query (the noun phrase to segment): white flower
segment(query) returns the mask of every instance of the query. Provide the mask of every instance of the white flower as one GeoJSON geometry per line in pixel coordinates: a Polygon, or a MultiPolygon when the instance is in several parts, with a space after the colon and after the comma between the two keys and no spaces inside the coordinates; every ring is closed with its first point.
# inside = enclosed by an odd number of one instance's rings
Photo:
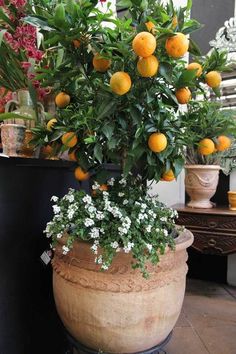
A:
{"type": "Polygon", "coordinates": [[[67,246],[63,245],[62,248],[63,252],[61,252],[65,255],[69,252],[69,248],[67,246]]]}
{"type": "Polygon", "coordinates": [[[153,226],[149,225],[146,227],[146,230],[149,234],[151,231],[152,227],[153,226]]]}
{"type": "Polygon", "coordinates": [[[127,205],[129,202],[126,198],[123,202],[123,205],[127,205]]]}
{"type": "Polygon", "coordinates": [[[102,263],[101,269],[106,270],[108,270],[109,267],[107,266],[109,265],[103,264],[102,263]]]}
{"type": "Polygon", "coordinates": [[[112,178],[111,178],[107,181],[107,185],[112,186],[114,185],[115,179],[113,176],[112,178]]]}
{"type": "Polygon", "coordinates": [[[151,252],[153,247],[151,244],[146,244],[146,246],[149,252],[151,252]]]}
{"type": "Polygon", "coordinates": [[[98,246],[95,244],[93,244],[90,248],[94,254],[98,254],[97,253],[98,246]]]}
{"type": "Polygon", "coordinates": [[[90,238],[96,239],[94,238],[99,238],[99,228],[93,227],[90,232],[89,235],[92,237],[90,238]]]}
{"type": "Polygon", "coordinates": [[[95,262],[98,264],[102,264],[103,261],[102,256],[101,254],[100,256],[95,258],[95,262]]]}
{"type": "Polygon", "coordinates": [[[158,233],[161,231],[159,230],[161,229],[157,228],[154,230],[158,233]]]}
{"type": "Polygon", "coordinates": [[[142,202],[141,207],[144,211],[147,207],[148,206],[144,203],[143,204],[142,202]]]}
{"type": "Polygon", "coordinates": [[[119,180],[119,184],[122,184],[120,185],[126,186],[127,184],[126,180],[124,179],[126,178],[121,178],[123,179],[119,180]]]}
{"type": "Polygon", "coordinates": [[[68,200],[71,204],[74,200],[74,195],[73,194],[69,194],[65,196],[65,200],[68,200]]]}
{"type": "Polygon", "coordinates": [[[125,194],[126,193],[120,192],[118,194],[119,197],[123,197],[125,194]]]}
{"type": "Polygon", "coordinates": [[[56,202],[60,199],[56,196],[52,196],[51,199],[51,201],[56,202]]]}
{"type": "Polygon", "coordinates": [[[100,228],[100,233],[104,234],[105,233],[104,228],[100,228]]]}
{"type": "Polygon", "coordinates": [[[96,212],[96,208],[94,206],[90,205],[87,210],[89,210],[87,211],[91,214],[95,212],[96,212]]]}
{"type": "Polygon", "coordinates": [[[57,234],[57,238],[59,239],[63,236],[63,232],[57,234]]]}
{"type": "Polygon", "coordinates": [[[165,222],[167,221],[167,217],[162,217],[161,216],[160,221],[165,222]]]}
{"type": "Polygon", "coordinates": [[[92,189],[95,190],[99,189],[100,188],[100,184],[99,184],[95,181],[93,185],[92,184],[92,189]]]}
{"type": "Polygon", "coordinates": [[[97,211],[96,216],[97,219],[99,220],[103,220],[104,218],[105,217],[103,212],[99,211],[97,211]]]}
{"type": "Polygon", "coordinates": [[[128,242],[127,246],[126,247],[125,245],[123,249],[125,253],[129,253],[133,247],[134,245],[134,243],[132,242],[128,242]]]}
{"type": "Polygon", "coordinates": [[[59,206],[55,205],[53,205],[53,210],[54,214],[59,214],[61,210],[61,208],[59,206]]]}
{"type": "Polygon", "coordinates": [[[163,229],[164,236],[168,237],[166,236],[168,236],[168,231],[165,229],[163,229]]]}
{"type": "Polygon", "coordinates": [[[91,196],[87,195],[83,197],[82,200],[84,203],[90,204],[92,201],[92,200],[91,196]]]}
{"type": "Polygon", "coordinates": [[[119,245],[117,241],[113,241],[115,242],[111,242],[111,247],[115,249],[117,249],[119,245]]]}
{"type": "Polygon", "coordinates": [[[86,218],[84,222],[84,224],[86,227],[90,227],[90,226],[94,225],[94,221],[92,219],[88,218],[86,218]]]}

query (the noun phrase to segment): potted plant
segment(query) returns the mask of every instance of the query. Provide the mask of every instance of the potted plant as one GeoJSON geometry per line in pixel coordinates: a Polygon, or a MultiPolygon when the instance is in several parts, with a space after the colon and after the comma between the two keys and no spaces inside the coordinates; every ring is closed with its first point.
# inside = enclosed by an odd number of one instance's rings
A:
{"type": "Polygon", "coordinates": [[[0,116],[0,120],[4,120],[4,124],[1,128],[3,145],[3,153],[9,156],[21,154],[28,158],[28,153],[33,154],[32,147],[30,148],[29,143],[32,138],[32,133],[30,129],[35,126],[35,122],[41,118],[39,113],[43,114],[43,105],[39,101],[45,94],[45,89],[40,88],[39,81],[35,80],[34,69],[42,59],[44,52],[38,49],[39,44],[36,27],[24,23],[23,19],[28,11],[32,12],[32,6],[31,2],[23,1],[13,1],[4,1],[1,6],[0,15],[0,85],[4,88],[6,92],[16,92],[15,99],[7,100],[4,110],[0,116]]]}
{"type": "Polygon", "coordinates": [[[189,143],[186,152],[186,164],[185,168],[186,172],[185,182],[186,190],[189,195],[191,200],[186,204],[190,207],[203,208],[211,208],[215,205],[210,201],[211,197],[215,194],[218,183],[220,169],[226,152],[230,147],[235,134],[236,125],[233,116],[235,111],[222,110],[218,103],[205,100],[203,101],[193,101],[188,104],[188,112],[182,116],[183,123],[186,127],[185,133],[189,138],[189,143]]]}
{"type": "Polygon", "coordinates": [[[80,342],[90,348],[109,352],[130,353],[146,350],[159,344],[169,335],[179,315],[184,294],[186,269],[186,249],[193,241],[192,235],[187,231],[175,229],[174,222],[175,213],[147,195],[146,180],[159,180],[171,172],[176,178],[183,167],[185,147],[188,142],[182,120],[178,114],[179,105],[189,102],[192,92],[197,91],[206,80],[205,75],[197,74],[199,66],[188,68],[182,58],[188,51],[199,55],[197,46],[185,36],[200,27],[197,21],[189,19],[190,3],[177,11],[171,2],[165,6],[153,1],[127,1],[130,18],[115,19],[110,11],[103,13],[96,8],[97,1],[78,1],[56,2],[44,11],[42,16],[27,16],[25,21],[38,27],[45,39],[44,43],[50,64],[48,68],[40,68],[36,77],[44,86],[53,86],[57,111],[56,116],[51,116],[47,123],[39,125],[34,129],[36,144],[47,145],[59,152],[68,151],[70,157],[80,165],[75,169],[75,178],[80,182],[91,179],[91,196],[82,191],[71,190],[60,200],[53,196],[55,217],[47,225],[46,234],[53,237],[54,258],[53,263],[53,281],[56,306],[66,328],[80,342]],[[111,163],[119,166],[121,177],[112,179],[104,167],[111,163]],[[53,52],[60,53],[60,58],[54,65],[50,60],[53,52]],[[106,27],[106,23],[112,23],[113,27],[106,27]]]}

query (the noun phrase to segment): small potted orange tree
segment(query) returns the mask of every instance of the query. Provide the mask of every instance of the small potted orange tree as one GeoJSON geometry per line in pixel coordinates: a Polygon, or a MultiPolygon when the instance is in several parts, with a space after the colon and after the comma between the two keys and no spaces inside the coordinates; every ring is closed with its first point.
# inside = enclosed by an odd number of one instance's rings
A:
{"type": "Polygon", "coordinates": [[[188,231],[176,230],[174,221],[176,213],[148,195],[145,180],[173,179],[178,176],[184,164],[184,151],[187,141],[184,127],[178,113],[179,105],[188,103],[194,90],[199,90],[206,76],[199,73],[201,65],[197,63],[187,68],[183,56],[189,51],[199,55],[197,47],[186,35],[201,27],[197,21],[189,19],[190,3],[184,8],[176,10],[171,1],[165,6],[153,1],[130,0],[120,5],[128,6],[129,18],[115,19],[109,9],[105,14],[96,9],[97,1],[82,0],[78,2],[71,1],[57,3],[39,16],[26,17],[25,21],[38,26],[42,34],[47,38],[44,44],[46,53],[43,65],[37,78],[46,86],[54,86],[57,111],[56,117],[49,117],[47,124],[34,129],[37,144],[49,145],[53,153],[67,151],[71,159],[77,161],[75,176],[79,182],[90,179],[92,183],[92,192],[89,196],[83,191],[70,190],[60,201],[56,196],[52,197],[55,216],[47,225],[45,232],[53,239],[52,246],[55,251],[53,262],[53,274],[54,293],[57,309],[67,330],[82,344],[97,351],[128,353],[144,351],[155,347],[164,341],[171,331],[180,313],[185,289],[186,263],[186,249],[194,240],[188,231]],[[116,178],[108,176],[105,167],[109,163],[119,166],[121,175],[116,178]],[[108,22],[113,27],[105,27],[108,22]]]}
{"type": "Polygon", "coordinates": [[[215,194],[219,178],[219,173],[226,151],[230,148],[236,132],[236,125],[233,116],[235,114],[234,110],[222,110],[220,104],[216,102],[205,101],[193,101],[188,104],[188,112],[182,116],[182,122],[186,127],[185,131],[186,137],[189,141],[186,153],[186,173],[185,182],[186,190],[191,198],[187,205],[191,207],[200,208],[211,208],[215,205],[209,199],[215,194]]]}

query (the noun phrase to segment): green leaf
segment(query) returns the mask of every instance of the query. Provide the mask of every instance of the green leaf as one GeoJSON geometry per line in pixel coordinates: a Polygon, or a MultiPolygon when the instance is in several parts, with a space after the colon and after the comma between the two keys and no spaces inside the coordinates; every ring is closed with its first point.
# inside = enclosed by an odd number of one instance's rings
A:
{"type": "Polygon", "coordinates": [[[192,0],[188,0],[187,3],[186,10],[189,11],[191,10],[192,6],[192,0]]]}
{"type": "Polygon", "coordinates": [[[19,114],[17,114],[12,112],[8,112],[6,113],[1,113],[0,116],[0,121],[7,119],[12,119],[14,118],[19,119],[30,120],[34,120],[34,118],[27,116],[19,114]]]}
{"type": "Polygon", "coordinates": [[[24,18],[24,22],[28,23],[34,26],[41,28],[43,30],[51,32],[51,31],[55,31],[57,28],[48,24],[47,19],[42,18],[35,16],[27,16],[24,18]]]}
{"type": "Polygon", "coordinates": [[[94,147],[94,155],[97,160],[101,163],[102,163],[103,157],[102,147],[98,142],[94,147]]]}
{"type": "Polygon", "coordinates": [[[115,112],[116,106],[116,101],[114,100],[109,99],[109,100],[110,101],[106,100],[101,104],[99,111],[98,109],[98,114],[97,119],[101,119],[110,115],[115,112]]]}
{"type": "Polygon", "coordinates": [[[105,135],[108,140],[112,137],[114,130],[115,127],[114,124],[108,124],[104,126],[103,125],[102,131],[104,135],[105,135]]]}
{"type": "Polygon", "coordinates": [[[176,87],[179,88],[187,86],[190,86],[193,80],[196,76],[196,73],[197,69],[195,70],[189,70],[185,69],[180,76],[176,84],[176,87]]]}
{"type": "Polygon", "coordinates": [[[128,8],[132,6],[132,1],[130,0],[123,0],[119,1],[116,5],[117,7],[124,8],[128,8]]]}
{"type": "Polygon", "coordinates": [[[179,157],[173,161],[173,163],[174,173],[176,177],[179,175],[182,170],[184,166],[185,162],[184,158],[180,157],[179,157]]]}
{"type": "Polygon", "coordinates": [[[201,51],[198,45],[190,38],[189,41],[189,53],[190,53],[196,56],[201,56],[201,54],[202,56],[201,51]]]}
{"type": "Polygon", "coordinates": [[[1,46],[4,35],[7,31],[5,30],[1,30],[0,33],[0,46],[1,46]]]}
{"type": "Polygon", "coordinates": [[[170,64],[166,62],[162,62],[161,64],[160,62],[159,73],[159,74],[165,78],[167,82],[172,83],[172,78],[173,66],[170,64]]]}

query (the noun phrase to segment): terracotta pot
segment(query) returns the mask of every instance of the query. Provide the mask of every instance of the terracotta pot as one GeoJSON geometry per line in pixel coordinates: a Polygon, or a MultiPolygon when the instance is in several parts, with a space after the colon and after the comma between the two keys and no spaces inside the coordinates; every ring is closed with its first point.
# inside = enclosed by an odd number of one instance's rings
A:
{"type": "Polygon", "coordinates": [[[144,279],[138,269],[133,270],[130,265],[132,258],[131,254],[118,253],[108,271],[100,271],[99,266],[95,264],[94,257],[90,249],[90,244],[83,242],[76,242],[73,249],[66,256],[62,255],[61,245],[57,247],[53,261],[53,286],[55,300],[58,312],[65,326],[72,336],[84,345],[94,350],[100,350],[110,353],[134,353],[146,350],[162,342],[169,334],[173,328],[179,316],[184,296],[187,267],[186,263],[187,257],[186,249],[193,243],[193,235],[187,230],[180,234],[176,241],[176,251],[168,250],[160,259],[160,263],[156,266],[149,264],[148,269],[150,276],[148,280],[144,279]]]}
{"type": "Polygon", "coordinates": [[[22,147],[25,135],[25,129],[26,129],[24,125],[14,124],[2,124],[1,127],[1,137],[3,149],[3,154],[7,155],[8,156],[21,156],[22,147]]]}
{"type": "Polygon", "coordinates": [[[186,165],[185,168],[186,173],[185,178],[185,187],[187,192],[191,199],[186,205],[193,208],[212,208],[214,205],[210,200],[213,196],[215,194],[218,183],[219,177],[220,166],[216,165],[186,165]]]}
{"type": "Polygon", "coordinates": [[[231,210],[236,211],[236,191],[228,191],[229,208],[231,210]]]}

